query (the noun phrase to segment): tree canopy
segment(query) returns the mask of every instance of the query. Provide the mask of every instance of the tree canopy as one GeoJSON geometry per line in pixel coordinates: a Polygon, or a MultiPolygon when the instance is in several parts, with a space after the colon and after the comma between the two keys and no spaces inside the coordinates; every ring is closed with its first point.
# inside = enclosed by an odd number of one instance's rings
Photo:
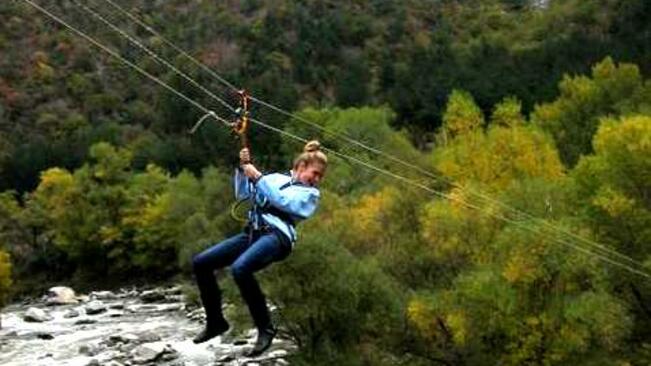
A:
{"type": "MultiPolygon", "coordinates": [[[[291,362],[298,365],[648,365],[651,361],[651,247],[651,57],[651,2],[641,0],[459,1],[455,0],[334,2],[321,0],[248,2],[117,1],[161,34],[157,36],[119,16],[119,10],[97,1],[87,5],[116,22],[204,87],[230,103],[236,102],[232,91],[165,45],[162,36],[174,42],[227,80],[293,115],[252,103],[251,116],[274,127],[273,131],[254,124],[249,137],[256,165],[266,172],[287,170],[303,144],[287,136],[320,140],[330,154],[317,215],[299,226],[299,239],[290,258],[260,274],[285,332],[299,347],[291,362]]],[[[21,2],[3,2],[0,9],[0,117],[0,303],[40,289],[48,281],[68,280],[81,285],[108,278],[119,284],[137,277],[144,281],[178,278],[189,281],[192,255],[242,229],[231,217],[231,172],[237,161],[238,142],[224,126],[210,121],[194,134],[187,133],[204,113],[88,45],[21,2]]],[[[186,80],[105,28],[72,2],[60,1],[42,5],[117,50],[130,61],[226,119],[233,115],[186,80]]]]}

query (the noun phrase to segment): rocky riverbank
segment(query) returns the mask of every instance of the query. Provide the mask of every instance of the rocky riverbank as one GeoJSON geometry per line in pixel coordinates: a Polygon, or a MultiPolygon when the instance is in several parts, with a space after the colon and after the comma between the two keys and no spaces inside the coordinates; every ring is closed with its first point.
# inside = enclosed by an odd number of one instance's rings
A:
{"type": "Polygon", "coordinates": [[[271,349],[259,358],[248,358],[243,356],[253,345],[257,333],[253,328],[241,339],[231,339],[228,334],[199,345],[192,344],[192,339],[203,327],[203,309],[187,309],[180,288],[176,287],[147,290],[126,289],[114,292],[108,291],[98,291],[79,296],[67,287],[54,287],[41,299],[8,306],[1,311],[2,327],[0,331],[0,364],[17,366],[64,365],[86,366],[101,365],[113,366],[152,365],[186,366],[215,365],[233,366],[238,365],[289,365],[285,358],[294,348],[290,342],[276,338],[271,349]]]}

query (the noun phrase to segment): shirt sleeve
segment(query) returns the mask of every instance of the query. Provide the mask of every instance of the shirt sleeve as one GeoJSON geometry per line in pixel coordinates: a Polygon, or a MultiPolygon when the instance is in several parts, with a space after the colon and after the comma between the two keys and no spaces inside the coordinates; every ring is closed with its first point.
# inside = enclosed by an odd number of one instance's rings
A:
{"type": "Polygon", "coordinates": [[[256,184],[256,189],[268,199],[269,204],[285,212],[303,219],[307,218],[315,212],[320,198],[320,193],[317,188],[298,185],[293,185],[281,190],[277,187],[273,187],[265,175],[258,180],[256,184]]]}
{"type": "Polygon", "coordinates": [[[240,168],[236,168],[234,175],[234,187],[235,197],[237,200],[248,199],[251,195],[251,191],[250,182],[248,178],[243,173],[240,168]]]}

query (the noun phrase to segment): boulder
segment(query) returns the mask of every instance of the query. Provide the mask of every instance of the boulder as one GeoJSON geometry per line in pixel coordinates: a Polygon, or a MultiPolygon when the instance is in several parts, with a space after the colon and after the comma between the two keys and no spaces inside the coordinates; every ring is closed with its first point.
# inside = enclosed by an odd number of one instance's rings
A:
{"type": "Polygon", "coordinates": [[[92,298],[98,300],[113,300],[119,298],[116,294],[111,291],[95,291],[90,294],[91,299],[92,298]]]}
{"type": "Polygon", "coordinates": [[[163,290],[157,289],[153,289],[155,290],[149,290],[143,291],[140,295],[140,300],[146,303],[161,302],[165,301],[165,294],[163,290]]]}
{"type": "Polygon", "coordinates": [[[26,312],[24,316],[24,320],[28,322],[43,322],[48,321],[53,319],[53,318],[49,313],[44,310],[34,307],[30,307],[26,312]]]}
{"type": "Polygon", "coordinates": [[[86,356],[92,357],[98,354],[100,350],[97,346],[90,344],[84,344],[79,347],[79,353],[86,356]]]}
{"type": "Polygon", "coordinates": [[[119,310],[123,310],[125,308],[124,303],[117,303],[109,305],[109,308],[112,309],[119,310]]]}
{"type": "Polygon", "coordinates": [[[36,336],[39,339],[46,340],[50,340],[54,339],[54,336],[52,334],[45,332],[38,332],[37,331],[36,336]]]}
{"type": "Polygon", "coordinates": [[[63,286],[57,286],[49,289],[47,293],[46,304],[49,305],[56,305],[77,304],[79,301],[73,289],[63,286]]]}
{"type": "Polygon", "coordinates": [[[148,343],[160,341],[161,339],[160,335],[159,335],[152,331],[145,331],[143,332],[138,334],[138,342],[141,343],[148,343]]]}
{"type": "Polygon", "coordinates": [[[94,315],[102,313],[108,310],[105,304],[100,301],[92,301],[86,305],[85,308],[86,314],[90,315],[94,315]]]}
{"type": "MultiPolygon", "coordinates": [[[[112,335],[109,337],[109,341],[111,344],[126,343],[124,344],[131,343],[137,343],[142,340],[139,336],[132,333],[124,333],[126,334],[120,334],[112,335]]],[[[160,339],[156,339],[154,340],[158,340],[160,339]]]]}
{"type": "Polygon", "coordinates": [[[63,317],[66,318],[72,318],[77,317],[81,314],[78,313],[80,312],[75,309],[70,309],[65,313],[64,313],[63,317]]]}
{"type": "Polygon", "coordinates": [[[130,354],[132,358],[134,363],[138,364],[142,364],[154,362],[160,359],[170,360],[176,357],[177,353],[173,348],[163,342],[155,342],[151,343],[146,343],[139,346],[132,350],[130,354]]]}
{"type": "Polygon", "coordinates": [[[181,295],[182,293],[182,288],[179,286],[175,286],[168,288],[161,291],[167,296],[176,295],[181,295]]]}
{"type": "Polygon", "coordinates": [[[96,319],[86,318],[82,318],[76,321],[75,321],[74,325],[85,325],[98,323],[96,319]]]}

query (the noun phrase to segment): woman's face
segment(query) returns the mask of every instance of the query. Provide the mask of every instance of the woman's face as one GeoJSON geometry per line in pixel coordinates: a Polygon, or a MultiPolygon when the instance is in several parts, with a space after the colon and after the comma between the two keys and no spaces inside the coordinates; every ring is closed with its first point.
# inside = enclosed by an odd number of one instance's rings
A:
{"type": "Polygon", "coordinates": [[[309,164],[305,163],[300,163],[297,168],[295,174],[297,180],[302,183],[311,186],[318,186],[319,182],[322,180],[325,173],[325,165],[318,163],[309,164]]]}

